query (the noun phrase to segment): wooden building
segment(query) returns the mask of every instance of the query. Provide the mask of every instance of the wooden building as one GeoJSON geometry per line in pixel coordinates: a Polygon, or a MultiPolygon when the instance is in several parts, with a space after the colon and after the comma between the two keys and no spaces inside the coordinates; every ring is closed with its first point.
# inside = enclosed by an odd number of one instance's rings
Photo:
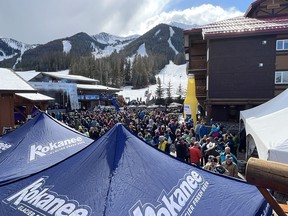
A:
{"type": "MultiPolygon", "coordinates": [[[[44,111],[46,111],[48,107],[48,102],[56,100],[53,98],[48,96],[37,92],[38,93],[17,93],[15,94],[14,105],[14,111],[15,115],[16,113],[20,115],[24,120],[29,119],[32,117],[34,109],[36,110],[38,109],[44,111]],[[24,107],[25,108],[24,110],[20,109],[24,107]]],[[[18,118],[15,118],[15,122],[17,119],[18,118]]]]}
{"type": "Polygon", "coordinates": [[[37,91],[33,88],[16,74],[12,70],[1,68],[0,71],[1,76],[0,83],[0,135],[4,133],[6,128],[14,128],[14,115],[15,101],[17,97],[15,94],[18,93],[34,93],[37,91]]]}
{"type": "Polygon", "coordinates": [[[277,95],[288,87],[288,1],[284,0],[257,0],[252,3],[243,16],[221,21],[190,30],[184,31],[185,43],[185,48],[187,64],[187,73],[195,76],[196,96],[203,110],[202,114],[209,120],[212,118],[216,121],[238,121],[240,111],[262,104],[277,95]]]}
{"type": "Polygon", "coordinates": [[[121,89],[100,85],[98,80],[93,79],[79,75],[70,75],[68,70],[63,71],[55,72],[37,72],[33,71],[21,72],[17,72],[17,74],[27,81],[27,82],[41,93],[51,97],[55,98],[55,100],[49,103],[49,110],[57,110],[61,109],[66,110],[66,107],[68,110],[81,109],[86,109],[93,110],[94,107],[98,105],[105,105],[105,102],[107,102],[106,97],[102,96],[117,94],[115,93],[121,91],[121,89]]]}

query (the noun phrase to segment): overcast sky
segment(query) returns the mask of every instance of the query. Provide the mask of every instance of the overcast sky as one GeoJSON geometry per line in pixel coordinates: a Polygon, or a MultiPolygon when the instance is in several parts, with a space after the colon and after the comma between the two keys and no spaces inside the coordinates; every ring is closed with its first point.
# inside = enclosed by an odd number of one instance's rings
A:
{"type": "Polygon", "coordinates": [[[175,21],[187,24],[196,24],[201,25],[237,16],[242,15],[254,0],[153,0],[54,0],[0,0],[0,37],[11,38],[29,44],[43,44],[53,40],[72,36],[77,33],[82,32],[92,35],[104,32],[120,36],[126,36],[134,34],[143,34],[155,26],[160,23],[168,23],[171,21],[175,21]]]}

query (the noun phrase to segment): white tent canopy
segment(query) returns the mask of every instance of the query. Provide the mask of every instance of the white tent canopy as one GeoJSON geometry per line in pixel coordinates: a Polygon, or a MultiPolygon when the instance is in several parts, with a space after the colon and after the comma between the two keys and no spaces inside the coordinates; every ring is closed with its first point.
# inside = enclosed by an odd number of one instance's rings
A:
{"type": "Polygon", "coordinates": [[[282,93],[265,103],[256,107],[240,112],[240,119],[243,120],[246,132],[246,136],[251,135],[253,138],[257,148],[258,154],[260,159],[274,161],[284,163],[288,163],[288,89],[282,92],[282,93]]]}

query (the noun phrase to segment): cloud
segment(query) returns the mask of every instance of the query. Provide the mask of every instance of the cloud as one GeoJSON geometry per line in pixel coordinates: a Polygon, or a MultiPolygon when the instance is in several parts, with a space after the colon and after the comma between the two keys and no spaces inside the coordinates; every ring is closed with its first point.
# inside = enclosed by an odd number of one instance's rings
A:
{"type": "Polygon", "coordinates": [[[12,1],[0,1],[0,19],[1,33],[0,37],[12,38],[26,43],[33,44],[38,43],[42,44],[57,39],[68,37],[80,32],[84,32],[90,35],[106,32],[111,34],[124,36],[134,34],[143,34],[155,26],[160,23],[169,23],[171,20],[188,24],[204,24],[242,14],[234,8],[227,10],[208,4],[180,11],[163,12],[171,0],[117,0],[50,0],[46,1],[42,0],[14,0],[12,1]]]}
{"type": "Polygon", "coordinates": [[[181,10],[176,10],[168,12],[163,12],[141,23],[139,31],[142,35],[148,29],[150,29],[160,23],[169,23],[172,21],[178,22],[190,25],[203,25],[238,16],[242,16],[243,12],[240,11],[233,7],[226,10],[219,6],[214,6],[210,4],[204,4],[198,7],[193,7],[180,11],[181,10]]]}

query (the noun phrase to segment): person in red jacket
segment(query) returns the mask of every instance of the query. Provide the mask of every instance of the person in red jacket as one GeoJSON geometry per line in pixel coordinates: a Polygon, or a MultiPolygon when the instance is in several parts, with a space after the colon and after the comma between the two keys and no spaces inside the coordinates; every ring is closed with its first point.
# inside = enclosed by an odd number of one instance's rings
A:
{"type": "Polygon", "coordinates": [[[200,145],[198,141],[196,141],[195,143],[194,141],[194,146],[189,149],[190,157],[190,161],[191,163],[196,165],[199,166],[200,166],[200,161],[202,157],[202,154],[200,149],[200,145]]]}

